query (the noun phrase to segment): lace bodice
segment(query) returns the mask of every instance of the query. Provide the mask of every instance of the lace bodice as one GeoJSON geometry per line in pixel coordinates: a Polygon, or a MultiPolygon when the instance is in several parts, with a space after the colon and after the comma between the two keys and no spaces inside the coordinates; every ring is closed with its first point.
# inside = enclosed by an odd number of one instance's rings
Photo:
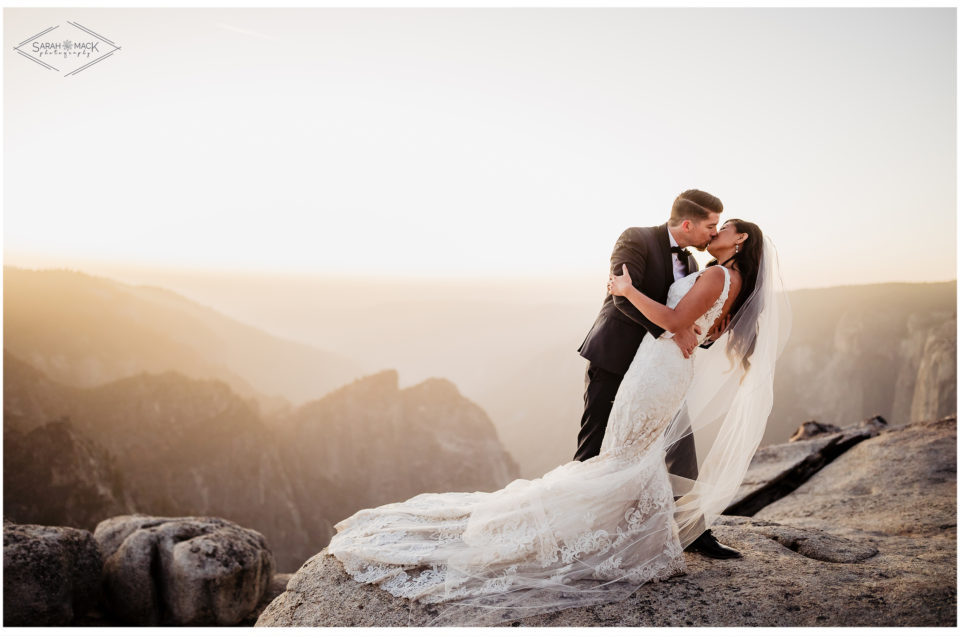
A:
{"type": "MultiPolygon", "coordinates": [[[[702,344],[707,337],[707,332],[721,314],[729,293],[731,279],[728,268],[720,266],[723,270],[725,277],[724,284],[721,294],[709,310],[694,323],[701,328],[701,333],[698,338],[698,344],[702,344]]],[[[699,270],[674,282],[669,289],[666,305],[671,308],[675,308],[683,297],[689,292],[698,278],[705,270],[699,270]]]]}

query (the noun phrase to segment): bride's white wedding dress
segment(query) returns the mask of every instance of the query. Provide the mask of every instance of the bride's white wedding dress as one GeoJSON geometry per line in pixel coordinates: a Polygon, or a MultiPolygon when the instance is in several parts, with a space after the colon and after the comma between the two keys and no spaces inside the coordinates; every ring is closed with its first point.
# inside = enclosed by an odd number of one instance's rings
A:
{"type": "MultiPolygon", "coordinates": [[[[670,338],[655,338],[648,334],[643,340],[617,392],[599,455],[586,461],[569,461],[534,480],[517,479],[494,493],[423,493],[406,501],[363,510],[338,523],[327,551],[341,561],[346,571],[357,581],[376,584],[391,594],[428,603],[449,602],[440,608],[449,622],[466,623],[498,622],[526,615],[622,599],[640,584],[684,573],[685,563],[674,517],[673,493],[665,464],[663,432],[674,417],[693,378],[695,353],[687,360],[670,338]]],[[[722,293],[710,309],[696,321],[704,338],[721,311],[729,292],[730,274],[724,267],[725,281],[722,293]]],[[[671,284],[666,305],[674,308],[702,273],[697,271],[671,284]]]]}

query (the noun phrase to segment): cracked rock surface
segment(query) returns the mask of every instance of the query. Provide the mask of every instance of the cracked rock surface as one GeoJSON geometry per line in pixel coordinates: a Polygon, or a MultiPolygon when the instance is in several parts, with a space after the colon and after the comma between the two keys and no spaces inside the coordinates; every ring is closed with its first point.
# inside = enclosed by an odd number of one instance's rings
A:
{"type": "MultiPolygon", "coordinates": [[[[534,616],[510,624],[529,626],[944,626],[956,625],[956,417],[939,421],[879,429],[824,466],[805,483],[751,517],[722,516],[712,528],[717,539],[742,551],[742,559],[718,561],[696,554],[686,554],[688,574],[657,583],[642,586],[624,602],[534,616]]],[[[284,593],[277,597],[260,616],[257,626],[399,626],[428,624],[437,609],[394,597],[374,586],[356,583],[324,550],[309,560],[290,580],[284,593]]]]}
{"type": "Polygon", "coordinates": [[[758,449],[751,461],[749,468],[733,502],[725,511],[726,514],[751,516],[771,503],[784,497],[792,492],[825,466],[857,444],[878,434],[889,425],[880,415],[843,428],[829,424],[814,422],[803,422],[787,444],[779,444],[758,449]]]}
{"type": "Polygon", "coordinates": [[[252,611],[267,591],[274,573],[274,559],[261,534],[222,519],[210,517],[171,518],[131,515],[111,518],[100,523],[93,534],[104,557],[104,590],[110,613],[126,624],[145,625],[237,625],[252,611]]]}

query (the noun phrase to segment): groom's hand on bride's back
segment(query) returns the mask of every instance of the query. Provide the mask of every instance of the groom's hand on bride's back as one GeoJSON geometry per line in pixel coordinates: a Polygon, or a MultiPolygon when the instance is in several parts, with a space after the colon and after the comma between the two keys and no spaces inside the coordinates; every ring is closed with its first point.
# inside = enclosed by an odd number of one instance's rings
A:
{"type": "Polygon", "coordinates": [[[689,358],[692,353],[698,344],[698,336],[702,330],[696,325],[692,325],[684,329],[680,330],[673,335],[673,340],[682,352],[685,358],[689,358]]]}
{"type": "Polygon", "coordinates": [[[706,341],[700,346],[705,349],[709,348],[727,329],[731,321],[731,315],[727,314],[719,323],[715,323],[708,332],[706,341]]]}

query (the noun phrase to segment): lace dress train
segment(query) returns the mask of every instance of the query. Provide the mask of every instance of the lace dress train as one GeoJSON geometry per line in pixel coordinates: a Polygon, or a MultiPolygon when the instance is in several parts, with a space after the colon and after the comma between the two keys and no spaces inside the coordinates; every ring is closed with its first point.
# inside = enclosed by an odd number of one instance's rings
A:
{"type": "MultiPolygon", "coordinates": [[[[496,492],[424,493],[403,502],[362,510],[337,524],[328,549],[356,581],[375,584],[395,596],[441,604],[438,624],[492,624],[543,612],[621,600],[645,582],[661,580],[685,571],[683,554],[674,519],[673,493],[666,469],[662,434],[676,413],[693,376],[693,356],[686,360],[671,339],[645,336],[618,390],[599,455],[586,461],[568,462],[533,480],[517,479],[496,492]]],[[[704,335],[719,314],[730,288],[727,270],[722,296],[698,322],[704,335]]],[[[671,285],[667,305],[675,306],[701,273],[697,271],[671,285]]]]}

